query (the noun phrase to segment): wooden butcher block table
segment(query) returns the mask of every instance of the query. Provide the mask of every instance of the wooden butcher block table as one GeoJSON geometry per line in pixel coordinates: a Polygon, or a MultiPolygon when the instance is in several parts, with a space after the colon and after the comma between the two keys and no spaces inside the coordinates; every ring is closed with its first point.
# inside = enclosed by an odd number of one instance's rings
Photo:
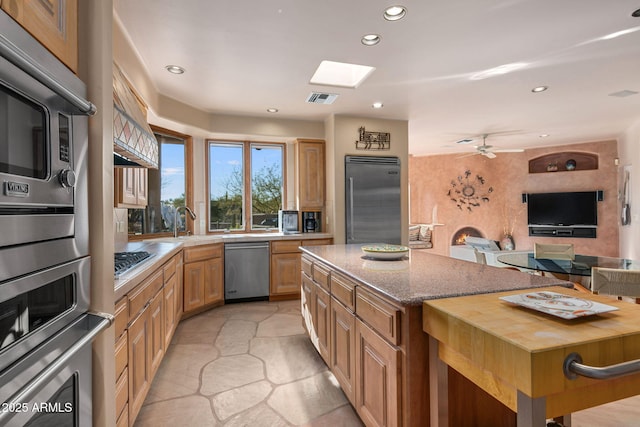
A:
{"type": "Polygon", "coordinates": [[[576,352],[582,359],[581,364],[596,367],[604,367],[640,359],[640,305],[619,301],[596,295],[579,294],[571,289],[553,287],[530,292],[550,291],[591,300],[616,307],[620,310],[572,319],[564,319],[502,301],[498,297],[523,293],[518,291],[429,300],[423,302],[423,330],[430,335],[431,367],[431,425],[448,426],[447,399],[457,398],[448,393],[447,375],[442,363],[454,369],[515,412],[518,426],[544,426],[546,418],[561,418],[566,422],[570,421],[570,413],[634,395],[640,394],[640,372],[611,379],[594,379],[581,376],[569,380],[562,369],[568,356],[576,352]]]}

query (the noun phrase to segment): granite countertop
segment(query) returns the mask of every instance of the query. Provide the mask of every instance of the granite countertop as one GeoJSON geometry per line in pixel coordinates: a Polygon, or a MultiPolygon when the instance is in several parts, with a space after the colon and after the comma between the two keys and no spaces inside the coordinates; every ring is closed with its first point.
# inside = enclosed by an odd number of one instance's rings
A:
{"type": "Polygon", "coordinates": [[[139,284],[164,263],[184,247],[188,247],[208,244],[284,240],[297,240],[326,239],[334,237],[329,233],[299,233],[295,234],[273,233],[229,233],[231,234],[199,235],[174,238],[169,237],[130,242],[116,246],[116,252],[133,251],[148,251],[152,256],[114,280],[115,300],[119,300],[139,284]]]}
{"type": "Polygon", "coordinates": [[[410,250],[408,256],[398,261],[378,261],[365,258],[360,244],[344,245],[309,246],[301,248],[303,252],[319,259],[335,269],[349,276],[397,302],[403,305],[419,305],[425,300],[525,289],[553,286],[573,287],[572,283],[551,277],[539,276],[512,270],[460,260],[444,256],[432,254],[422,250],[410,250]]]}
{"type": "Polygon", "coordinates": [[[143,241],[137,242],[130,242],[123,246],[117,248],[117,252],[124,251],[144,251],[149,252],[152,256],[136,266],[122,274],[119,278],[114,279],[115,301],[117,301],[128,293],[177,253],[182,249],[182,243],[177,242],[143,241]]]}

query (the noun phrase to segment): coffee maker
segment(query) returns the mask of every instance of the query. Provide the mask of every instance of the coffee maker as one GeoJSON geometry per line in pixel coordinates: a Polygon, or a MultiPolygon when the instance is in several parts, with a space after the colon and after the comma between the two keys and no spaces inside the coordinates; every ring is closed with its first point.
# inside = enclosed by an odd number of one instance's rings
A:
{"type": "Polygon", "coordinates": [[[313,212],[302,212],[302,222],[303,232],[321,232],[321,212],[315,211],[313,212]]]}

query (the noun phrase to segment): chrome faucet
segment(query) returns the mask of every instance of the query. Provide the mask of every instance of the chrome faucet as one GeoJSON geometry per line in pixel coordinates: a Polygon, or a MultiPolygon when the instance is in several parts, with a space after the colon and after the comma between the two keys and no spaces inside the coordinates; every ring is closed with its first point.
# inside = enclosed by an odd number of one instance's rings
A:
{"type": "MultiPolygon", "coordinates": [[[[174,218],[174,237],[178,238],[178,222],[179,210],[183,208],[185,209],[185,212],[189,214],[192,220],[195,220],[197,216],[196,215],[188,206],[180,206],[175,209],[174,218]]],[[[186,228],[186,223],[185,225],[185,230],[186,228]]]]}

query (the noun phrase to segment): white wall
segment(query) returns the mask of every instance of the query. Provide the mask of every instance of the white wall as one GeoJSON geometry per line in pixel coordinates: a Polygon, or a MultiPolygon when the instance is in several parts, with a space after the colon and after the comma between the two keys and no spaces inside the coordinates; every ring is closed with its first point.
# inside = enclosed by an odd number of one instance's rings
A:
{"type": "Polygon", "coordinates": [[[630,183],[631,223],[626,226],[620,226],[619,240],[621,257],[632,259],[640,259],[640,120],[639,120],[627,130],[618,141],[618,148],[620,159],[620,168],[631,165],[630,183]]]}

